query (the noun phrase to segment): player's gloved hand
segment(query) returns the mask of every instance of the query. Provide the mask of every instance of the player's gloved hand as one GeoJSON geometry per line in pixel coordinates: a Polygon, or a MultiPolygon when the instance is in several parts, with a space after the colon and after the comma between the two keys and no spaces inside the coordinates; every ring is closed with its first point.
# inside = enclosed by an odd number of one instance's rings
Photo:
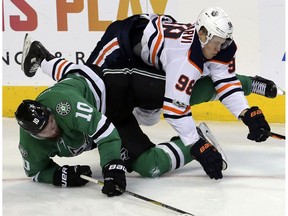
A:
{"type": "Polygon", "coordinates": [[[202,166],[207,175],[212,179],[221,179],[223,178],[222,171],[222,156],[214,146],[210,143],[201,138],[191,147],[190,153],[202,166]]]}
{"type": "Polygon", "coordinates": [[[55,171],[53,179],[53,183],[55,186],[70,187],[76,187],[85,185],[88,181],[81,178],[80,175],[82,175],[91,176],[92,174],[90,167],[86,165],[82,166],[79,165],[75,166],[71,166],[65,165],[61,167],[60,167],[55,171]]]}
{"type": "Polygon", "coordinates": [[[111,161],[103,167],[102,174],[103,172],[104,181],[104,185],[102,189],[102,193],[106,194],[109,198],[110,197],[121,195],[126,188],[126,178],[125,176],[126,168],[123,161],[119,159],[117,159],[111,161]]]}
{"type": "Polygon", "coordinates": [[[249,130],[249,134],[248,134],[247,138],[254,141],[259,142],[265,141],[269,136],[267,132],[270,132],[270,127],[264,116],[262,112],[257,106],[253,106],[245,112],[245,114],[241,117],[244,124],[248,126],[249,130]]]}

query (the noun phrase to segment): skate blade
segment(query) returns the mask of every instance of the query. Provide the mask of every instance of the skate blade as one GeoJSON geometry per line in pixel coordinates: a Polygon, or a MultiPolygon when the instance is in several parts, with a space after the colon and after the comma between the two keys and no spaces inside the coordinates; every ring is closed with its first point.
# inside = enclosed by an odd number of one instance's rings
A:
{"type": "Polygon", "coordinates": [[[278,86],[276,86],[277,88],[277,95],[286,95],[286,93],[283,89],[278,86]]]}
{"type": "Polygon", "coordinates": [[[24,61],[29,51],[29,49],[33,41],[32,40],[32,39],[28,33],[26,33],[25,36],[24,40],[22,54],[21,65],[21,69],[24,73],[24,61]]]}

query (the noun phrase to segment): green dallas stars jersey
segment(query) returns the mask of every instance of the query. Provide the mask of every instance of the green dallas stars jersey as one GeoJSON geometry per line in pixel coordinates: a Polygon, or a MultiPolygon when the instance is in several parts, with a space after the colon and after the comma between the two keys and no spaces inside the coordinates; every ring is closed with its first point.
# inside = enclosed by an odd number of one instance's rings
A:
{"type": "Polygon", "coordinates": [[[61,137],[54,139],[38,139],[20,128],[20,138],[19,149],[24,160],[24,168],[27,176],[32,177],[34,181],[50,183],[53,183],[53,177],[55,170],[60,166],[51,159],[56,155],[60,157],[72,157],[80,154],[84,151],[98,147],[100,158],[101,168],[110,161],[114,159],[120,159],[121,140],[113,124],[103,115],[95,108],[102,103],[96,100],[85,78],[73,74],[69,74],[66,79],[57,83],[40,94],[36,100],[51,109],[57,123],[62,132],[61,137]]]}

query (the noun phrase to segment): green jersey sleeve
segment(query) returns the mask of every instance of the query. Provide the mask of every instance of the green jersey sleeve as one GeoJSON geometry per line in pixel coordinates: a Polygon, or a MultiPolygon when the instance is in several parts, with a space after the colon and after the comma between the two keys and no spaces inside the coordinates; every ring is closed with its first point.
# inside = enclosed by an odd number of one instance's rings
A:
{"type": "Polygon", "coordinates": [[[38,182],[53,183],[53,176],[55,171],[59,166],[50,158],[55,156],[57,151],[56,145],[53,140],[39,140],[33,137],[28,133],[20,128],[20,139],[18,147],[23,159],[23,165],[26,175],[33,178],[33,181],[38,182]]]}

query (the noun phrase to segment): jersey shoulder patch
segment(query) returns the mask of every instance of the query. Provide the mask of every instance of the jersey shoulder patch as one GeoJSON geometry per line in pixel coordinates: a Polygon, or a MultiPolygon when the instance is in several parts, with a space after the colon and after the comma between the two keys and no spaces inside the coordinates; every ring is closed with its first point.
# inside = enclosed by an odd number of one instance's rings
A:
{"type": "Polygon", "coordinates": [[[69,114],[71,110],[71,106],[69,102],[67,101],[60,101],[56,106],[56,108],[55,109],[58,114],[62,116],[65,116],[69,114]]]}

